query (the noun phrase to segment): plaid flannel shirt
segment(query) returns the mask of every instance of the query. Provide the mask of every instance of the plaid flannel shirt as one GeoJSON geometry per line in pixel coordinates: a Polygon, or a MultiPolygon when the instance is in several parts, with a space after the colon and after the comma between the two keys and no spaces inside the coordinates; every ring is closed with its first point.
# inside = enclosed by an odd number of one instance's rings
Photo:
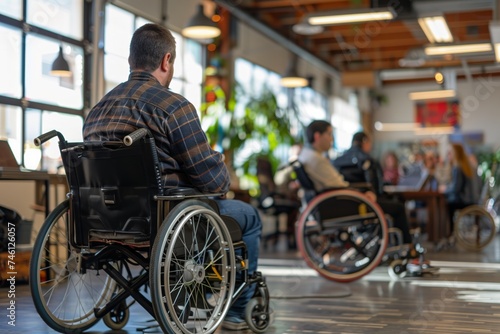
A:
{"type": "Polygon", "coordinates": [[[139,128],[148,128],[154,137],[156,143],[161,167],[165,182],[165,187],[193,187],[205,193],[226,192],[229,187],[229,173],[224,163],[222,154],[213,150],[208,143],[206,135],[202,128],[196,109],[188,100],[162,86],[152,74],[142,71],[132,71],[127,82],[122,83],[105,95],[97,105],[93,107],[87,116],[83,128],[83,136],[85,141],[106,141],[121,140],[127,135],[139,128]]]}

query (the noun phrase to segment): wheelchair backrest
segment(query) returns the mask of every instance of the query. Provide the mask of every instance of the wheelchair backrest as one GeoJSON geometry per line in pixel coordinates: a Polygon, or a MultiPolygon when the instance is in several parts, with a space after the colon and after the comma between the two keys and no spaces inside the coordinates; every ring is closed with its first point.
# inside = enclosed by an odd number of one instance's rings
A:
{"type": "Polygon", "coordinates": [[[316,190],[312,181],[307,174],[303,165],[300,161],[296,160],[292,162],[291,163],[291,164],[296,174],[297,179],[303,189],[307,190],[314,191],[316,192],[316,190]]]}
{"type": "Polygon", "coordinates": [[[309,177],[303,165],[300,161],[296,160],[290,163],[291,164],[296,175],[297,180],[304,191],[304,195],[303,200],[306,202],[302,204],[304,204],[310,201],[318,192],[315,188],[313,181],[309,177]]]}
{"type": "Polygon", "coordinates": [[[70,189],[71,213],[70,237],[77,246],[87,246],[90,232],[117,232],[135,234],[147,238],[156,233],[156,224],[157,206],[154,196],[163,194],[163,185],[154,140],[150,138],[143,138],[134,142],[131,146],[127,146],[121,142],[98,142],[66,143],[60,144],[61,153],[70,189]]]}

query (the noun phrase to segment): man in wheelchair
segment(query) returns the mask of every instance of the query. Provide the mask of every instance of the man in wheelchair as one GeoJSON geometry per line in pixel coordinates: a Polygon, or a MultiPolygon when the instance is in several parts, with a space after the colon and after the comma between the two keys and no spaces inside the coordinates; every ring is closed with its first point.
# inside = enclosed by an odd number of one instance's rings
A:
{"type": "Polygon", "coordinates": [[[429,264],[423,260],[423,250],[419,245],[415,245],[410,234],[404,205],[391,199],[387,199],[382,196],[382,185],[378,183],[379,177],[376,168],[377,164],[367,153],[372,146],[366,134],[355,134],[353,141],[353,148],[337,159],[334,166],[324,154],[331,148],[333,139],[333,130],[331,124],[322,120],[316,120],[309,124],[306,130],[306,138],[309,145],[303,148],[298,159],[303,165],[305,170],[318,192],[333,188],[343,188],[351,186],[357,183],[364,183],[362,190],[366,196],[377,203],[385,213],[390,215],[394,226],[401,231],[403,238],[402,242],[408,250],[407,254],[411,260],[407,267],[409,272],[421,273],[423,268],[430,268],[429,264]],[[349,172],[343,175],[342,170],[348,166],[349,172]],[[340,168],[340,172],[335,167],[340,168]]]}
{"type": "MultiPolygon", "coordinates": [[[[147,128],[154,138],[165,188],[187,187],[196,189],[203,193],[225,193],[229,190],[230,178],[222,154],[212,149],[201,126],[197,111],[186,98],[168,89],[172,79],[176,54],[176,41],[168,29],[156,24],[146,24],[135,31],[130,44],[129,62],[131,71],[128,80],[112,90],[89,112],[83,127],[84,141],[119,141],[138,128],[147,128]]],[[[261,233],[261,220],[256,209],[243,201],[215,198],[220,214],[234,218],[240,225],[243,239],[248,253],[248,275],[250,276],[256,271],[261,233]]],[[[232,330],[240,330],[248,328],[244,315],[245,308],[256,287],[250,285],[232,305],[223,323],[223,327],[232,330]]]]}

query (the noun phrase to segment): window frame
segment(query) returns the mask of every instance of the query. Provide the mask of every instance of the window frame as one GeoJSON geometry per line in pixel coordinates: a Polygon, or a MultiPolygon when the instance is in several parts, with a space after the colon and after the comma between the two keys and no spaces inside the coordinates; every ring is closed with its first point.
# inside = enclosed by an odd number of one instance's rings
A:
{"type": "MultiPolygon", "coordinates": [[[[82,1],[81,5],[82,7],[80,12],[83,16],[82,37],[81,39],[75,39],[46,29],[35,24],[29,24],[27,15],[29,0],[22,0],[22,15],[20,19],[16,19],[6,15],[0,14],[0,24],[21,33],[21,44],[20,48],[21,62],[21,67],[19,75],[21,76],[21,97],[12,97],[0,94],[0,105],[19,107],[21,108],[21,126],[19,139],[22,144],[19,152],[14,152],[22,158],[18,161],[21,166],[25,166],[26,140],[27,142],[26,126],[26,114],[27,110],[38,110],[42,113],[45,111],[62,113],[66,114],[80,116],[83,120],[85,107],[88,107],[89,96],[85,87],[88,87],[88,75],[87,64],[90,56],[85,48],[90,42],[89,26],[91,9],[92,4],[87,1],[82,1]],[[76,108],[62,107],[54,103],[48,103],[29,99],[26,95],[27,79],[27,71],[26,40],[29,35],[35,35],[57,41],[70,46],[83,49],[82,70],[82,86],[80,92],[82,95],[82,108],[76,108]]],[[[44,169],[43,160],[37,169],[44,169]]]]}

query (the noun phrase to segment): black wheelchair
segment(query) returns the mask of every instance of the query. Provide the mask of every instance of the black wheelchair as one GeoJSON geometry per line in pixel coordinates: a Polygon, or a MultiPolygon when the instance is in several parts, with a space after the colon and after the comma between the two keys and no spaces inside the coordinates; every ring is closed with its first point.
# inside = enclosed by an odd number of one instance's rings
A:
{"type": "MultiPolygon", "coordinates": [[[[435,269],[424,269],[420,265],[408,267],[408,261],[410,257],[410,244],[404,244],[401,230],[390,225],[392,218],[385,214],[378,204],[363,194],[363,190],[370,189],[370,185],[366,183],[353,184],[353,189],[340,188],[336,189],[329,189],[322,192],[317,191],[300,161],[293,161],[292,166],[303,193],[301,197],[302,203],[301,213],[296,226],[297,245],[307,264],[322,276],[330,280],[340,282],[350,282],[361,278],[372,271],[382,262],[389,263],[388,272],[391,278],[396,279],[404,278],[407,274],[418,276],[428,273],[434,272],[435,269]]],[[[418,242],[418,232],[413,235],[415,247],[418,251],[423,253],[423,249],[418,242]]]]}
{"type": "Polygon", "coordinates": [[[467,250],[476,251],[480,251],[490,244],[497,232],[497,224],[499,220],[497,211],[499,202],[493,193],[493,186],[496,182],[494,175],[497,167],[496,163],[492,168],[493,172],[486,180],[483,185],[478,203],[466,206],[459,210],[457,210],[452,218],[454,225],[454,236],[458,244],[467,250]]]}
{"type": "Polygon", "coordinates": [[[298,247],[307,264],[325,278],[339,282],[349,282],[359,279],[373,270],[382,260],[387,250],[389,230],[385,216],[380,207],[361,192],[349,189],[334,189],[319,193],[315,189],[313,184],[302,165],[299,161],[293,161],[292,166],[303,191],[303,207],[297,223],[296,235],[298,247]]]}
{"type": "Polygon", "coordinates": [[[146,129],[139,129],[120,142],[90,142],[68,143],[60,133],[54,130],[34,139],[37,146],[57,135],[60,150],[70,190],[66,200],[58,205],[49,215],[42,226],[34,245],[30,268],[30,289],[36,309],[43,320],[56,331],[66,333],[78,333],[90,328],[102,318],[107,326],[114,330],[123,329],[129,318],[131,305],[137,302],[154,318],[164,333],[212,333],[219,327],[232,303],[249,285],[255,286],[255,293],[246,308],[245,319],[253,332],[264,332],[270,324],[269,291],[261,273],[248,274],[246,251],[239,225],[231,218],[219,214],[216,203],[209,196],[188,188],[164,189],[154,142],[146,129]]]}

